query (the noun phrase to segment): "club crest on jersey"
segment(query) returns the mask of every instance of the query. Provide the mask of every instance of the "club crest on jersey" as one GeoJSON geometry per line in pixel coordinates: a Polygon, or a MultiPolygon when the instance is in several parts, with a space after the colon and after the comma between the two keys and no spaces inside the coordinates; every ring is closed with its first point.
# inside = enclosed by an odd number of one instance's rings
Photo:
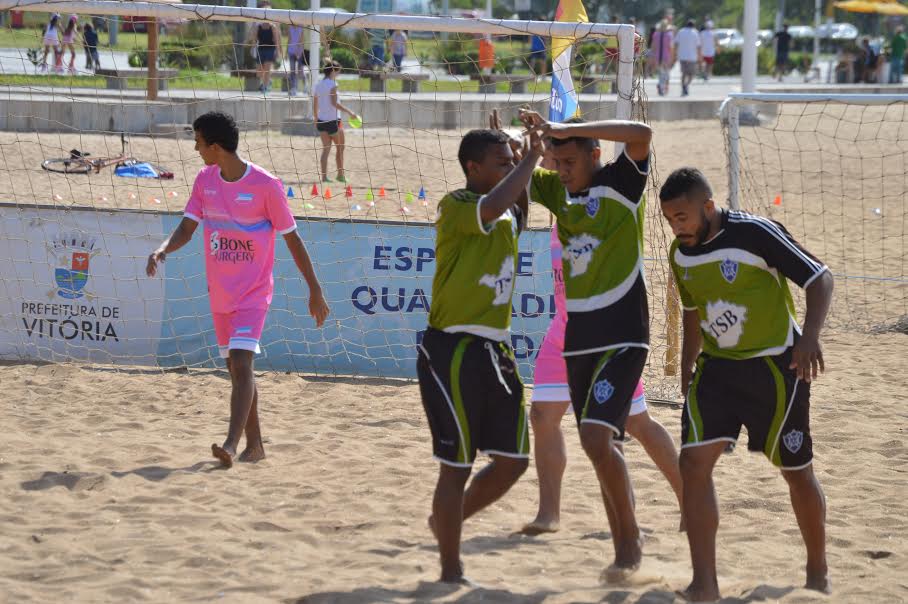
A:
{"type": "Polygon", "coordinates": [[[782,439],[785,446],[792,454],[797,453],[800,449],[803,443],[804,437],[803,432],[796,430],[792,430],[783,436],[782,439]]]}
{"type": "Polygon", "coordinates": [[[720,270],[723,278],[731,284],[735,281],[738,271],[739,263],[729,259],[725,259],[720,264],[720,270]]]}
{"type": "Polygon", "coordinates": [[[614,387],[605,379],[595,383],[593,394],[598,404],[602,404],[611,398],[614,393],[614,387]]]}
{"type": "Polygon", "coordinates": [[[585,207],[587,215],[590,217],[594,217],[598,211],[600,206],[599,198],[591,198],[587,203],[585,207]]]}

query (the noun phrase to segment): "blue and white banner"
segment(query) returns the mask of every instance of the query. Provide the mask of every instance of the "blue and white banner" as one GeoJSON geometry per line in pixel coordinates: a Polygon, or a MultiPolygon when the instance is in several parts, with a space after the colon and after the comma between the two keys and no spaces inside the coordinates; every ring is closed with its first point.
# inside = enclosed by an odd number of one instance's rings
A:
{"type": "MultiPolygon", "coordinates": [[[[220,366],[209,305],[201,235],[168,258],[157,278],[145,277],[146,256],[180,223],[181,215],[82,210],[35,209],[0,204],[0,252],[8,259],[0,268],[0,358],[18,360],[83,361],[152,366],[220,366]]],[[[276,242],[275,291],[256,362],[259,369],[335,374],[415,377],[416,344],[426,326],[434,267],[434,228],[429,224],[309,220],[298,221],[300,232],[311,254],[332,313],[321,330],[308,315],[308,290],[281,238],[276,242]]],[[[525,379],[529,380],[542,338],[555,312],[548,231],[529,231],[521,236],[517,278],[513,300],[512,342],[525,379]]]]}

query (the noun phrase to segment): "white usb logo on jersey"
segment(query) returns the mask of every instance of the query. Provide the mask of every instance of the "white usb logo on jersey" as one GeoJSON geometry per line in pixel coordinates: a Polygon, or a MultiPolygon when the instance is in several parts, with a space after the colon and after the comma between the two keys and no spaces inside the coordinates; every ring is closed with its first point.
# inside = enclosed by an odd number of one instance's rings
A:
{"type": "Polygon", "coordinates": [[[492,288],[495,292],[495,296],[493,300],[493,305],[500,305],[508,303],[510,299],[513,287],[514,269],[514,256],[508,256],[503,262],[500,270],[498,274],[485,274],[479,279],[479,284],[492,288]]]}

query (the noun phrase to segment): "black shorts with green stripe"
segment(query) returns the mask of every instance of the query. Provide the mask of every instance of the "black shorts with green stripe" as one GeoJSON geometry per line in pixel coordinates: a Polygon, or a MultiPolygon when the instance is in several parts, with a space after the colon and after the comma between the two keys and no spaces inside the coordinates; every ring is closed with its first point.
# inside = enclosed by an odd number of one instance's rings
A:
{"type": "Polygon", "coordinates": [[[743,424],[748,430],[748,450],[763,453],[775,466],[789,470],[800,469],[811,463],[813,456],[809,420],[810,385],[798,379],[795,370],[789,369],[791,361],[791,347],[781,355],[739,360],[724,359],[703,354],[698,358],[682,416],[682,448],[699,446],[719,441],[736,442],[743,424]]]}
{"type": "Polygon", "coordinates": [[[457,467],[471,467],[477,452],[519,458],[528,458],[529,444],[527,417],[524,406],[523,385],[519,376],[513,352],[507,344],[464,333],[448,333],[430,328],[425,333],[418,352],[417,369],[422,401],[432,434],[434,457],[442,463],[457,467]]]}
{"type": "Polygon", "coordinates": [[[565,356],[571,401],[578,423],[591,423],[603,425],[611,429],[619,440],[623,439],[626,421],[631,407],[634,392],[644,369],[648,351],[641,347],[623,347],[600,352],[565,356]]]}

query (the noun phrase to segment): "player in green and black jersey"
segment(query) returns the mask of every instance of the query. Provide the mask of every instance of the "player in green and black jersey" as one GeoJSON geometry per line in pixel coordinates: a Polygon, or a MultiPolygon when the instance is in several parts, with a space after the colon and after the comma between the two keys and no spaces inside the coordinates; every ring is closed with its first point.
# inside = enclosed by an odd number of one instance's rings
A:
{"type": "Polygon", "coordinates": [[[441,465],[429,523],[439,543],[443,582],[464,582],[460,551],[462,521],[502,497],[527,469],[529,452],[528,430],[521,383],[510,342],[511,303],[517,264],[517,239],[527,220],[526,186],[543,148],[538,132],[532,132],[522,160],[515,166],[515,156],[508,136],[498,129],[468,131],[461,142],[458,157],[466,176],[466,187],[447,194],[438,205],[435,275],[433,281],[429,326],[419,346],[417,366],[421,396],[433,438],[433,454],[441,465]],[[477,452],[488,454],[492,460],[465,489],[477,452]]]}
{"type": "Polygon", "coordinates": [[[521,117],[529,127],[539,125],[552,140],[555,171],[537,169],[532,176],[529,199],[547,207],[557,218],[559,238],[563,247],[565,296],[568,316],[564,349],[572,405],[577,417],[582,445],[594,466],[601,486],[615,549],[615,560],[603,576],[607,581],[619,580],[640,566],[641,544],[633,507],[633,497],[624,459],[612,441],[622,439],[634,392],[643,370],[649,346],[649,315],[643,268],[643,232],[644,196],[649,170],[651,129],[643,123],[618,121],[549,123],[533,112],[524,112],[521,117]],[[599,139],[625,143],[623,151],[612,162],[602,165],[599,139]]]}
{"type": "Polygon", "coordinates": [[[749,450],[763,453],[781,471],[789,486],[793,508],[807,548],[807,588],[828,591],[825,551],[825,498],[812,469],[813,453],[809,422],[810,383],[824,367],[819,335],[831,301],[833,278],[825,265],[796,242],[781,224],[759,216],[717,208],[704,175],[694,168],[682,168],[669,175],[660,192],[661,208],[676,237],[668,255],[683,305],[682,390],[686,395],[682,424],[682,449],[680,460],[683,483],[683,507],[693,566],[693,580],[685,594],[694,601],[719,599],[715,562],[715,541],[718,524],[718,506],[712,480],[712,469],[729,442],[735,443],[742,425],[747,426],[749,450]],[[799,326],[787,280],[806,290],[806,313],[803,330],[799,326]]]}

